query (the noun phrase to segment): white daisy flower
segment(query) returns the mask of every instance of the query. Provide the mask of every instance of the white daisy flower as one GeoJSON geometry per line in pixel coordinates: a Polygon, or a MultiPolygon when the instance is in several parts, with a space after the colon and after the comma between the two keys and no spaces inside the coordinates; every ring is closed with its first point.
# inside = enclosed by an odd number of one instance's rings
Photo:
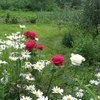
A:
{"type": "Polygon", "coordinates": [[[27,73],[25,79],[29,81],[31,81],[35,80],[30,73],[28,75],[27,73]]]}
{"type": "Polygon", "coordinates": [[[32,64],[29,62],[25,62],[25,65],[22,67],[27,68],[32,68],[32,64]]]}
{"type": "Polygon", "coordinates": [[[32,92],[35,90],[35,86],[33,85],[28,85],[30,86],[26,86],[26,90],[28,90],[32,92]]]}
{"type": "Polygon", "coordinates": [[[32,92],[36,97],[42,97],[43,94],[44,93],[39,90],[36,91],[36,90],[32,92]]]}
{"type": "Polygon", "coordinates": [[[21,95],[20,100],[31,100],[33,99],[27,96],[22,96],[21,95]]]}
{"type": "Polygon", "coordinates": [[[57,86],[52,89],[53,92],[51,93],[57,93],[63,95],[61,94],[65,91],[64,90],[57,86]]]}
{"type": "Polygon", "coordinates": [[[30,54],[32,53],[30,52],[26,50],[27,51],[23,51],[21,54],[23,59],[29,60],[27,59],[31,58],[30,54]]]}
{"type": "Polygon", "coordinates": [[[33,64],[33,68],[39,71],[41,71],[45,66],[43,62],[38,62],[35,64],[33,64]]]}
{"type": "Polygon", "coordinates": [[[74,97],[70,95],[67,95],[63,97],[62,100],[79,100],[74,97]]]}

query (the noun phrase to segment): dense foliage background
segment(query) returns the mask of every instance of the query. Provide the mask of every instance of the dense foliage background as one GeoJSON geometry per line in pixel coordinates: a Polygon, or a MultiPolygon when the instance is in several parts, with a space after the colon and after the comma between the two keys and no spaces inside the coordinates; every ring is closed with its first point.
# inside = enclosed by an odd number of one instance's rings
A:
{"type": "Polygon", "coordinates": [[[61,8],[65,8],[69,7],[73,8],[76,7],[76,9],[79,5],[80,7],[83,2],[83,0],[19,0],[21,1],[17,0],[1,0],[0,3],[0,8],[3,9],[18,10],[22,9],[20,10],[26,10],[39,11],[43,10],[48,11],[53,11],[61,8]]]}

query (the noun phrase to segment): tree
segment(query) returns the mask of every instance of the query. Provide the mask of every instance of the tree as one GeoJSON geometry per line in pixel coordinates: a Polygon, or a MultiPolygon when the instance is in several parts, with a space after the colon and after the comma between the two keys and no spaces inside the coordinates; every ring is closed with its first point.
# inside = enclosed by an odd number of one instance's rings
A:
{"type": "Polygon", "coordinates": [[[87,0],[85,3],[83,12],[83,16],[82,23],[85,29],[88,30],[94,28],[95,30],[95,34],[92,35],[97,36],[98,34],[98,26],[100,23],[100,0],[87,0]]]}

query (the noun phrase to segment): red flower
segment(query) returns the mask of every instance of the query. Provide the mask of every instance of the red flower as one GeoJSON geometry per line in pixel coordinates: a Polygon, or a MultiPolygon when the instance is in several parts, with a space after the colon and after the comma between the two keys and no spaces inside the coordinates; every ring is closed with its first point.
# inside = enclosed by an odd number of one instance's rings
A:
{"type": "Polygon", "coordinates": [[[53,56],[50,62],[55,65],[58,66],[59,66],[63,65],[64,61],[64,57],[63,57],[59,55],[54,55],[56,56],[53,56]]]}
{"type": "Polygon", "coordinates": [[[24,35],[26,38],[35,39],[37,36],[35,32],[28,31],[24,33],[24,35]]]}
{"type": "Polygon", "coordinates": [[[30,40],[24,44],[26,45],[25,48],[27,50],[32,51],[36,46],[36,44],[31,40],[30,40]]]}
{"type": "Polygon", "coordinates": [[[42,45],[37,45],[37,49],[41,50],[41,52],[44,48],[44,46],[42,45]]]}

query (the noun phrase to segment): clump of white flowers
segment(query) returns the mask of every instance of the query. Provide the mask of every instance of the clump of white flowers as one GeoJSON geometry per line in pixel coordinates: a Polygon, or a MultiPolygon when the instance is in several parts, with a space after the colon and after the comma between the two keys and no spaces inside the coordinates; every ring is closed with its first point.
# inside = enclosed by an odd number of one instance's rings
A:
{"type": "Polygon", "coordinates": [[[28,81],[34,81],[35,79],[32,75],[31,73],[25,74],[21,73],[20,76],[21,76],[27,80],[28,81]]]}
{"type": "Polygon", "coordinates": [[[5,61],[0,60],[0,65],[3,64],[7,64],[7,62],[5,61]]]}
{"type": "Polygon", "coordinates": [[[2,72],[2,76],[3,76],[0,80],[1,83],[4,84],[8,83],[9,79],[8,81],[9,75],[9,74],[5,69],[3,73],[2,72]]]}
{"type": "Polygon", "coordinates": [[[99,85],[100,83],[100,72],[99,72],[95,75],[97,78],[97,80],[90,80],[89,82],[92,86],[94,84],[95,85],[99,85]]]}
{"type": "Polygon", "coordinates": [[[76,93],[76,95],[78,98],[82,98],[84,95],[84,90],[83,89],[79,89],[76,93]]]}
{"type": "Polygon", "coordinates": [[[85,58],[82,56],[81,55],[72,53],[70,58],[72,65],[79,66],[81,65],[84,60],[85,62],[85,58]]]}

